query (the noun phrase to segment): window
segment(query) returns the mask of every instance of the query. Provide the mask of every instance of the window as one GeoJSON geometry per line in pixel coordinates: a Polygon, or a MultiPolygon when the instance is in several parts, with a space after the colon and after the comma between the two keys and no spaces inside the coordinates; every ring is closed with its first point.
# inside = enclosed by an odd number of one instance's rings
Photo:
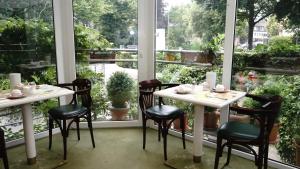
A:
{"type": "MultiPolygon", "coordinates": [[[[273,1],[252,1],[254,3],[243,4],[240,0],[238,3],[236,25],[236,35],[235,39],[244,39],[235,43],[235,51],[233,56],[232,79],[232,85],[233,89],[240,90],[262,95],[267,94],[277,94],[282,96],[285,100],[282,106],[280,114],[277,120],[277,124],[273,128],[270,138],[270,143],[269,158],[281,162],[289,164],[295,164],[295,146],[292,146],[296,133],[299,133],[299,113],[300,109],[299,104],[299,87],[300,82],[299,69],[300,54],[299,33],[300,28],[299,13],[292,9],[300,6],[293,2],[286,2],[273,0],[273,1]],[[254,11],[249,11],[249,5],[255,5],[254,11]],[[267,11],[259,11],[260,7],[264,7],[267,11]],[[259,13],[254,16],[250,15],[252,12],[259,13]],[[296,19],[292,16],[298,16],[296,19]]],[[[231,119],[238,118],[245,121],[249,121],[249,117],[245,116],[241,116],[231,115],[231,119]]],[[[248,105],[252,107],[255,106],[253,101],[249,101],[248,105]]]]}
{"type": "MultiPolygon", "coordinates": [[[[0,92],[7,92],[9,89],[9,85],[8,74],[14,72],[20,72],[22,76],[22,82],[27,83],[33,81],[38,84],[56,84],[56,57],[54,39],[53,17],[52,2],[51,0],[29,0],[20,2],[20,1],[11,0],[9,1],[1,1],[0,4],[0,84],[0,92]]],[[[0,124],[4,130],[8,141],[21,138],[23,137],[21,113],[20,107],[15,107],[13,108],[0,110],[1,121],[0,124]]],[[[47,114],[48,108],[57,105],[57,99],[34,103],[34,128],[37,133],[47,129],[47,114]]]]}
{"type": "Polygon", "coordinates": [[[93,120],[98,121],[116,120],[117,121],[130,121],[138,119],[137,82],[138,73],[137,60],[138,33],[137,26],[137,0],[122,0],[124,1],[113,0],[103,1],[73,0],[75,34],[76,64],[77,72],[78,76],[91,79],[93,83],[92,96],[94,101],[92,113],[93,120]],[[106,85],[113,73],[118,71],[125,72],[134,82],[132,92],[131,90],[132,95],[128,101],[129,111],[125,116],[118,117],[116,113],[111,113],[110,109],[112,108],[106,89],[106,85]]]}

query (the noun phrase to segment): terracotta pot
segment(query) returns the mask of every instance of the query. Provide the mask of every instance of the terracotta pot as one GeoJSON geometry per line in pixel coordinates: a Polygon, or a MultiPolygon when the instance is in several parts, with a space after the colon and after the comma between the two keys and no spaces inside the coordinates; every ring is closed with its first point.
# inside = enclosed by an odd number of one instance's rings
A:
{"type": "MultiPolygon", "coordinates": [[[[181,131],[180,124],[180,119],[177,119],[173,121],[173,128],[176,130],[181,131]]],[[[188,119],[186,114],[185,113],[184,118],[185,130],[188,131],[186,130],[191,130],[191,129],[188,124],[188,119]]]]}
{"type": "Polygon", "coordinates": [[[244,123],[250,123],[250,117],[247,115],[240,115],[230,114],[230,116],[229,120],[232,121],[236,121],[244,123]]]}
{"type": "Polygon", "coordinates": [[[276,144],[278,142],[279,128],[279,124],[278,123],[274,123],[274,124],[269,136],[269,143],[272,144],[276,144]]]}
{"type": "Polygon", "coordinates": [[[296,149],[296,159],[295,162],[296,160],[296,165],[299,166],[300,166],[300,144],[298,144],[295,140],[294,144],[296,149]]]}
{"type": "Polygon", "coordinates": [[[175,61],[176,60],[176,56],[174,54],[168,53],[165,55],[165,60],[170,61],[175,61]]]}
{"type": "Polygon", "coordinates": [[[220,112],[218,111],[214,111],[212,112],[205,112],[204,115],[204,129],[209,130],[214,130],[218,128],[219,124],[220,116],[220,112]]]}
{"type": "Polygon", "coordinates": [[[108,108],[110,110],[112,118],[111,119],[111,120],[116,121],[121,121],[125,120],[129,110],[130,109],[128,105],[127,106],[126,108],[116,108],[110,105],[108,108]]]}

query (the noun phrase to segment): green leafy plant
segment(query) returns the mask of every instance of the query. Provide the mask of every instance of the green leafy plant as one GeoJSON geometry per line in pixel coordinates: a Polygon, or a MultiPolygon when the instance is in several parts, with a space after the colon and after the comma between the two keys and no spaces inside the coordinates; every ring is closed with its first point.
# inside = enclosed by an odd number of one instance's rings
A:
{"type": "Polygon", "coordinates": [[[127,73],[123,72],[116,72],[112,74],[112,75],[109,79],[106,87],[109,100],[111,100],[112,104],[112,106],[118,108],[122,108],[126,107],[126,103],[132,95],[133,85],[133,80],[127,73]]]}

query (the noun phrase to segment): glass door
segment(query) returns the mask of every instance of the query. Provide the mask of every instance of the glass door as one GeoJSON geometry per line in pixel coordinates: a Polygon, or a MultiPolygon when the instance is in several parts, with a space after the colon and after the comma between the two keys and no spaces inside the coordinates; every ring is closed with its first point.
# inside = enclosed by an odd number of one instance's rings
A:
{"type": "Polygon", "coordinates": [[[107,122],[116,123],[132,122],[138,120],[138,103],[137,96],[138,90],[137,86],[138,76],[138,51],[138,28],[137,30],[138,13],[137,9],[138,1],[136,0],[73,0],[74,21],[75,33],[76,67],[77,77],[82,77],[90,79],[93,83],[92,94],[93,101],[92,116],[93,120],[99,122],[107,122]]]}

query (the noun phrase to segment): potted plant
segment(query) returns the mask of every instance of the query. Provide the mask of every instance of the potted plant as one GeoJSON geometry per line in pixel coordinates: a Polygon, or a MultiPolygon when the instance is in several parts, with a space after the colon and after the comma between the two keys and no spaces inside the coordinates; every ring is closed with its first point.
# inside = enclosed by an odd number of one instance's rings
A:
{"type": "MultiPolygon", "coordinates": [[[[191,130],[191,126],[190,128],[188,121],[188,117],[187,114],[193,112],[193,108],[192,104],[185,102],[181,101],[177,101],[177,99],[174,104],[179,108],[183,110],[185,113],[184,118],[184,122],[185,130],[188,131],[186,130],[191,130]]],[[[181,129],[180,124],[180,119],[177,119],[173,121],[173,128],[178,131],[182,130],[181,129]]]]}
{"type": "Polygon", "coordinates": [[[112,120],[124,120],[126,115],[127,115],[130,107],[129,103],[129,99],[131,98],[133,88],[133,84],[134,84],[133,80],[127,73],[123,72],[116,72],[112,74],[112,75],[109,79],[106,86],[107,90],[108,97],[111,102],[110,103],[109,108],[110,112],[111,110],[112,120]]]}
{"type": "Polygon", "coordinates": [[[219,113],[218,109],[210,107],[205,107],[204,116],[204,129],[209,130],[214,130],[218,128],[219,121],[220,117],[220,111],[219,113]]]}

